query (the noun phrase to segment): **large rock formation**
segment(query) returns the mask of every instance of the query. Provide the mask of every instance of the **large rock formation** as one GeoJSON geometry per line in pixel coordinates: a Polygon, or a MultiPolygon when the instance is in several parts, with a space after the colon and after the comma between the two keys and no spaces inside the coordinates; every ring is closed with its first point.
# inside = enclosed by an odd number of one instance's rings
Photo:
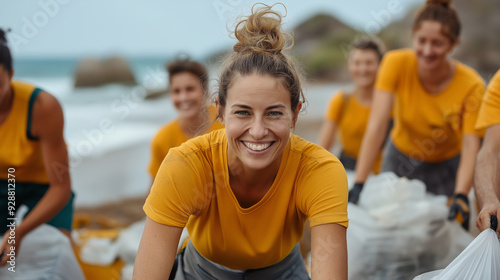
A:
{"type": "Polygon", "coordinates": [[[85,59],[80,62],[75,72],[74,83],[75,87],[95,87],[115,83],[127,85],[136,85],[136,81],[133,73],[128,63],[124,59],[117,57],[111,57],[103,60],[89,59],[85,59]]]}

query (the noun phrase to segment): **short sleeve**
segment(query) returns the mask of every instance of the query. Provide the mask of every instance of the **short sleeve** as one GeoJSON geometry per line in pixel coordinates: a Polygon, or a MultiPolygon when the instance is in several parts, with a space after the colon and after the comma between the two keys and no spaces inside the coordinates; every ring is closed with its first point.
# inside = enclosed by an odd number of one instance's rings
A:
{"type": "Polygon", "coordinates": [[[383,58],[380,65],[377,76],[375,85],[375,89],[377,90],[389,92],[396,93],[398,84],[398,79],[400,78],[402,67],[401,67],[404,62],[404,58],[401,53],[397,53],[389,52],[383,58]]]}
{"type": "Polygon", "coordinates": [[[472,91],[465,101],[462,132],[464,134],[475,134],[480,136],[484,136],[484,130],[476,130],[475,126],[477,121],[478,116],[484,93],[485,89],[484,82],[479,80],[478,83],[470,90],[472,91]]]}
{"type": "Polygon", "coordinates": [[[348,204],[348,185],[346,173],[340,162],[332,159],[318,164],[302,173],[305,177],[299,190],[298,197],[298,208],[309,218],[311,227],[318,225],[332,223],[336,223],[346,227],[348,226],[347,204],[348,204]]]}
{"type": "Polygon", "coordinates": [[[500,69],[490,81],[487,91],[482,102],[476,126],[477,129],[484,129],[488,127],[493,125],[500,124],[500,69]]]}
{"type": "Polygon", "coordinates": [[[344,99],[343,94],[342,92],[338,92],[332,96],[328,104],[327,110],[325,114],[325,118],[334,122],[337,124],[339,124],[341,118],[342,112],[342,108],[344,99]]]}
{"type": "Polygon", "coordinates": [[[179,227],[184,227],[191,215],[196,215],[207,205],[208,199],[212,196],[210,192],[210,186],[211,178],[206,178],[205,173],[200,173],[205,167],[189,159],[175,148],[170,150],[167,156],[161,165],[150,192],[143,207],[147,216],[156,222],[162,224],[179,227]]]}

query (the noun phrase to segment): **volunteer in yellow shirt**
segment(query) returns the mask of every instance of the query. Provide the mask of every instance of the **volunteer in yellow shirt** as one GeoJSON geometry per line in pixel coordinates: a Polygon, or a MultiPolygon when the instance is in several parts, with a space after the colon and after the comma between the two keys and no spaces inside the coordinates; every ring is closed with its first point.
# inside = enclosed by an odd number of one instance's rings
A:
{"type": "Polygon", "coordinates": [[[207,106],[208,97],[208,74],[204,66],[197,62],[186,59],[178,59],[168,64],[167,68],[169,76],[169,91],[172,102],[178,113],[178,118],[161,128],[153,140],[151,147],[151,160],[149,166],[149,172],[153,179],[154,179],[161,163],[171,148],[176,147],[194,136],[222,128],[224,127],[218,121],[214,121],[216,117],[215,105],[207,106]]]}
{"type": "Polygon", "coordinates": [[[239,42],[233,47],[235,52],[222,72],[219,81],[217,104],[220,119],[226,128],[190,140],[171,150],[161,166],[143,209],[148,216],[134,267],[134,278],[139,279],[165,279],[173,269],[175,279],[275,279],[282,278],[309,279],[298,245],[307,218],[311,224],[312,279],[347,279],[346,228],[348,224],[347,211],[347,178],[344,170],[337,158],[323,148],[290,134],[295,125],[303,100],[299,76],[292,62],[282,51],[288,41],[281,30],[281,17],[267,5],[258,8],[254,7],[252,14],[236,26],[235,35],[239,42]],[[185,250],[177,258],[177,266],[173,268],[177,244],[182,228],[186,225],[191,239],[185,250]]]}
{"type": "MultiPolygon", "coordinates": [[[[476,125],[477,130],[487,128],[482,147],[477,158],[474,180],[474,187],[481,209],[476,222],[477,227],[482,231],[490,227],[490,216],[494,215],[500,218],[500,178],[498,174],[500,174],[500,69],[491,80],[483,100],[476,125]]],[[[496,230],[500,236],[500,226],[496,230]]]]}
{"type": "Polygon", "coordinates": [[[428,191],[453,197],[453,202],[450,208],[450,218],[454,218],[459,212],[464,217],[463,226],[468,226],[468,203],[467,196],[472,184],[475,160],[480,144],[481,132],[474,128],[484,89],[484,82],[473,69],[449,57],[458,41],[460,26],[456,12],[447,1],[430,0],[417,16],[413,30],[413,50],[398,50],[387,53],[382,62],[375,87],[376,91],[368,126],[362,145],[356,168],[355,186],[350,193],[350,201],[357,202],[364,182],[376,158],[376,151],[381,147],[391,112],[394,108],[394,127],[390,133],[391,144],[385,149],[382,171],[392,171],[401,176],[422,180],[426,185],[428,191]]]}
{"type": "MultiPolygon", "coordinates": [[[[354,41],[350,47],[348,59],[348,68],[350,75],[355,87],[353,91],[349,93],[343,90],[336,93],[329,102],[321,130],[318,144],[329,151],[335,141],[337,131],[339,131],[342,145],[342,151],[339,159],[346,169],[354,170],[359,151],[368,120],[373,93],[375,80],[379,64],[383,54],[380,47],[374,39],[354,41]]],[[[381,154],[380,152],[373,169],[376,174],[380,171],[381,154]]]]}
{"type": "Polygon", "coordinates": [[[5,223],[0,232],[3,236],[0,249],[1,254],[0,265],[4,265],[12,255],[18,257],[19,250],[24,236],[43,223],[47,223],[59,229],[69,237],[72,224],[73,203],[68,166],[68,155],[63,136],[63,114],[60,104],[52,95],[30,84],[12,80],[14,71],[12,67],[12,59],[6,40],[4,31],[0,29],[0,210],[0,220],[5,223]],[[10,226],[15,220],[16,212],[22,204],[28,206],[28,212],[19,226],[10,226]]]}

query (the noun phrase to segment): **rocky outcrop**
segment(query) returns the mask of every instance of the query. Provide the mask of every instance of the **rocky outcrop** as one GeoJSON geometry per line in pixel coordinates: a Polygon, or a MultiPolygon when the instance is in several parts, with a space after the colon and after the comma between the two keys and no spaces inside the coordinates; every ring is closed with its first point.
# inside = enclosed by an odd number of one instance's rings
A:
{"type": "MultiPolygon", "coordinates": [[[[349,80],[348,72],[346,68],[346,57],[348,46],[355,38],[367,36],[363,32],[350,27],[328,14],[318,14],[297,25],[292,32],[294,39],[294,45],[290,52],[303,67],[309,81],[318,82],[344,82],[349,80]]],[[[488,81],[500,66],[500,35],[500,9],[499,0],[483,0],[479,1],[461,0],[455,0],[451,3],[456,7],[462,26],[462,32],[459,43],[452,56],[462,62],[474,68],[488,81]]],[[[413,21],[420,6],[419,4],[398,21],[394,21],[384,28],[376,35],[381,38],[387,50],[402,48],[411,48],[412,30],[413,21]]],[[[209,64],[216,62],[220,63],[219,57],[225,52],[221,51],[209,57],[206,61],[209,64]]]]}
{"type": "Polygon", "coordinates": [[[74,81],[74,87],[93,87],[102,86],[108,84],[113,84],[136,85],[136,81],[133,73],[127,61],[118,57],[111,57],[103,60],[89,59],[85,59],[80,62],[75,72],[74,81]]]}

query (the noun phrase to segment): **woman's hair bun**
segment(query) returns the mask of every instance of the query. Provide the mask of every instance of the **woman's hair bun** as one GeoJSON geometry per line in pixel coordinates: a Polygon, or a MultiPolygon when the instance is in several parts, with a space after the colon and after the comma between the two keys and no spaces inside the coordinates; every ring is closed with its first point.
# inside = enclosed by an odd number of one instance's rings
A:
{"type": "Polygon", "coordinates": [[[427,0],[426,3],[426,5],[437,5],[442,6],[446,8],[452,7],[451,6],[451,1],[453,0],[427,0]]]}
{"type": "Polygon", "coordinates": [[[0,28],[0,44],[7,44],[7,42],[6,33],[7,33],[11,31],[10,29],[6,29],[6,30],[0,28]]]}
{"type": "Polygon", "coordinates": [[[293,38],[290,34],[282,32],[282,18],[281,14],[271,9],[278,4],[284,5],[280,3],[275,4],[271,6],[261,3],[257,3],[252,8],[251,15],[243,19],[236,25],[234,33],[236,38],[238,41],[233,48],[235,52],[240,53],[248,52],[261,53],[269,53],[276,54],[281,52],[282,50],[290,48],[293,43],[293,38]],[[291,41],[290,46],[286,47],[288,41],[291,41]],[[262,7],[255,7],[258,5],[262,5],[262,7]]]}

